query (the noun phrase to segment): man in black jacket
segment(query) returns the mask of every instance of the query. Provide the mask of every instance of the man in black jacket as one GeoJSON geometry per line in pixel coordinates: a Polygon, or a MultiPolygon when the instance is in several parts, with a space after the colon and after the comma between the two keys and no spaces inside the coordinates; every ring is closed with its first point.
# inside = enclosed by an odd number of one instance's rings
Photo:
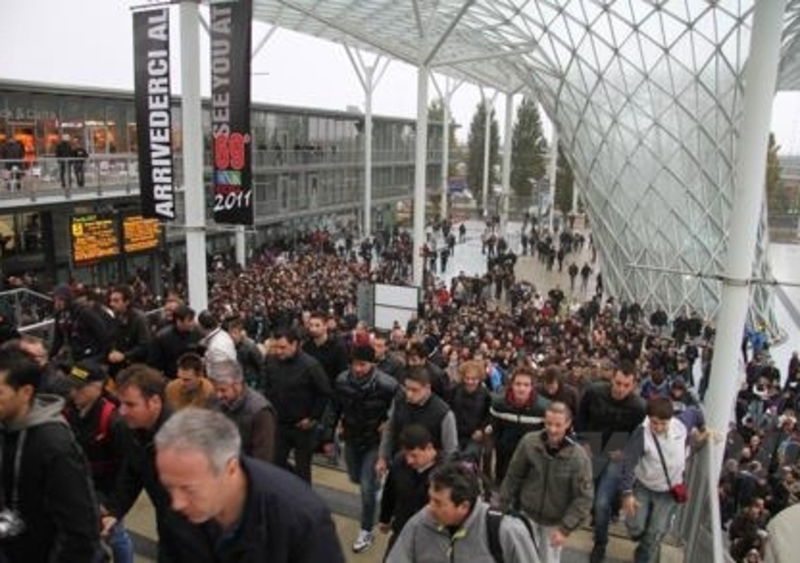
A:
{"type": "Polygon", "coordinates": [[[53,305],[55,310],[54,323],[55,327],[52,345],[50,349],[50,357],[67,355],[72,361],[93,360],[104,363],[110,344],[110,337],[106,326],[101,317],[87,304],[74,301],[69,286],[59,286],[53,292],[53,305]]]}
{"type": "Polygon", "coordinates": [[[275,464],[288,469],[288,459],[290,452],[294,450],[295,472],[309,483],[311,482],[311,460],[314,447],[314,434],[317,422],[321,420],[325,406],[331,395],[330,383],[321,365],[313,358],[301,350],[297,332],[290,328],[282,328],[274,332],[272,352],[265,365],[265,382],[266,394],[278,412],[278,424],[275,459],[275,464]]]}
{"type": "Polygon", "coordinates": [[[603,561],[608,541],[608,529],[612,513],[619,503],[622,470],[623,450],[628,437],[645,418],[645,403],[637,392],[636,366],[630,360],[623,360],[614,374],[611,383],[600,382],[587,387],[581,400],[576,425],[580,440],[591,446],[595,487],[594,514],[594,546],[589,561],[596,563],[603,561]]]}
{"type": "Polygon", "coordinates": [[[15,525],[6,525],[10,529],[0,540],[0,560],[27,562],[70,563],[80,561],[93,562],[99,553],[96,503],[88,475],[89,471],[82,453],[61,413],[63,401],[56,396],[36,394],[42,374],[36,363],[20,350],[0,350],[0,421],[3,425],[2,442],[2,470],[0,474],[4,512],[14,515],[15,525]]]}
{"type": "MultiPolygon", "coordinates": [[[[103,395],[103,387],[107,376],[105,370],[98,364],[90,362],[81,362],[74,365],[66,377],[71,385],[70,398],[64,410],[64,415],[70,425],[77,440],[88,461],[96,494],[101,504],[113,493],[126,452],[131,445],[130,434],[124,422],[118,414],[116,405],[103,395]]],[[[120,562],[133,561],[133,544],[121,519],[109,533],[108,543],[114,555],[114,560],[120,562]]]]}
{"type": "Polygon", "coordinates": [[[117,383],[120,402],[119,413],[132,431],[132,444],[129,448],[114,490],[101,508],[103,533],[108,534],[116,523],[128,512],[144,488],[155,509],[158,538],[158,563],[171,563],[182,560],[183,555],[198,557],[200,548],[193,552],[189,550],[187,544],[192,545],[191,538],[200,535],[189,526],[171,509],[169,495],[158,479],[155,464],[154,436],[171,414],[164,403],[165,378],[152,368],[141,364],[134,364],[118,373],[117,383]]]}
{"type": "Polygon", "coordinates": [[[322,366],[332,386],[339,375],[348,369],[348,362],[347,351],[343,343],[337,338],[330,335],[327,326],[328,317],[323,313],[315,312],[310,315],[307,325],[309,338],[302,346],[303,351],[317,360],[322,366]]]}
{"type": "Polygon", "coordinates": [[[156,461],[159,477],[171,496],[171,503],[184,522],[198,532],[198,538],[180,545],[180,555],[174,561],[182,563],[232,563],[269,561],[273,563],[343,563],[344,559],[329,511],[320,498],[300,480],[284,471],[266,463],[240,455],[241,443],[235,425],[221,413],[189,407],[175,414],[156,434],[156,461]]]}
{"type": "Polygon", "coordinates": [[[114,324],[115,332],[111,351],[108,354],[109,374],[112,378],[124,367],[133,363],[141,363],[147,360],[150,338],[150,330],[144,314],[139,310],[133,307],[133,291],[130,286],[120,285],[112,289],[109,295],[109,305],[114,314],[114,324]]]}
{"type": "Polygon", "coordinates": [[[476,462],[480,461],[486,436],[485,429],[490,423],[490,411],[492,400],[490,393],[483,383],[485,376],[485,367],[483,362],[473,360],[464,363],[458,368],[461,382],[456,386],[448,399],[449,404],[455,416],[458,438],[459,450],[462,455],[476,462]]]}
{"type": "Polygon", "coordinates": [[[361,498],[361,532],[352,547],[354,552],[359,553],[368,550],[374,540],[373,533],[379,484],[375,469],[383,424],[386,422],[390,406],[399,386],[395,380],[375,368],[374,352],[371,346],[362,345],[353,347],[350,369],[341,373],[335,381],[332,419],[327,426],[329,435],[341,422],[345,444],[345,458],[350,481],[360,486],[361,498]]]}
{"type": "Polygon", "coordinates": [[[159,370],[170,380],[175,378],[177,373],[177,360],[186,352],[195,351],[202,336],[197,328],[195,321],[195,312],[189,307],[185,305],[180,305],[173,312],[173,322],[159,331],[151,343],[147,364],[159,370]]]}
{"type": "Polygon", "coordinates": [[[430,474],[436,466],[438,453],[430,433],[423,425],[413,424],[406,427],[400,434],[399,441],[401,450],[395,457],[391,465],[385,482],[381,499],[379,522],[379,530],[384,533],[392,532],[386,550],[388,554],[406,522],[415,514],[427,505],[430,474]]]}

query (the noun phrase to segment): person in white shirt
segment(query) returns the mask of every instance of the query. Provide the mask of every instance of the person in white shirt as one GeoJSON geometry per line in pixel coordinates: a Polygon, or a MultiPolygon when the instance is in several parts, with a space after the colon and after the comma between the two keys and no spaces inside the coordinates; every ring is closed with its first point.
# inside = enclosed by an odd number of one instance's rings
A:
{"type": "Polygon", "coordinates": [[[665,397],[657,397],[648,401],[645,420],[630,436],[624,452],[621,487],[623,511],[626,516],[626,525],[631,536],[637,543],[634,558],[635,563],[646,563],[654,559],[658,552],[660,543],[667,531],[678,503],[686,501],[684,477],[689,439],[694,436],[695,443],[704,441],[708,435],[701,410],[694,408],[688,408],[675,415],[672,401],[665,397]]]}
{"type": "Polygon", "coordinates": [[[205,349],[204,359],[207,364],[223,361],[230,361],[237,362],[238,358],[235,344],[231,336],[222,328],[214,315],[208,311],[204,311],[199,314],[198,320],[199,328],[203,335],[200,343],[205,349]]]}

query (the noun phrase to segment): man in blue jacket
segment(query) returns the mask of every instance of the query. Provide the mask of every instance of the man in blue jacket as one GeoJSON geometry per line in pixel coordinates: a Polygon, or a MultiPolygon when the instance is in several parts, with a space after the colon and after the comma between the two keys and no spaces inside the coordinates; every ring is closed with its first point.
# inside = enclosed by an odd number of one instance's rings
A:
{"type": "Polygon", "coordinates": [[[200,532],[196,541],[204,542],[203,556],[191,555],[178,560],[194,563],[243,563],[269,561],[273,563],[343,563],[344,559],[333,522],[326,506],[304,482],[287,472],[266,463],[240,455],[241,442],[236,425],[221,413],[189,407],[172,416],[161,428],[155,437],[157,470],[161,481],[170,495],[172,508],[200,532]]]}

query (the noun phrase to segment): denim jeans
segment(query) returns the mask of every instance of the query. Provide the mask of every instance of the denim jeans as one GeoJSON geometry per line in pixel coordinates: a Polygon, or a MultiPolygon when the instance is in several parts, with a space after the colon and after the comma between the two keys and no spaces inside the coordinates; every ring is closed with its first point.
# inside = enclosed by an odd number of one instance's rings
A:
{"type": "Polygon", "coordinates": [[[599,546],[606,546],[608,542],[608,530],[613,511],[617,504],[620,492],[621,472],[621,462],[609,461],[598,477],[595,484],[595,494],[593,511],[594,521],[594,545],[599,546]]]}
{"type": "MultiPolygon", "coordinates": [[[[125,527],[124,522],[120,519],[111,529],[105,542],[111,551],[113,563],[133,563],[134,559],[134,552],[132,540],[125,527]]],[[[105,560],[103,554],[98,554],[97,562],[105,560]]]]}
{"type": "Polygon", "coordinates": [[[635,563],[648,563],[656,559],[662,539],[668,530],[677,505],[670,492],[660,492],[652,491],[637,483],[634,486],[634,496],[639,505],[635,514],[631,517],[626,518],[626,526],[632,538],[638,542],[634,556],[635,563]]]}
{"type": "Polygon", "coordinates": [[[380,487],[380,482],[374,469],[378,456],[378,445],[368,449],[360,449],[345,443],[345,460],[350,481],[359,485],[362,505],[361,514],[361,530],[372,531],[376,517],[377,503],[377,498],[380,487]]]}

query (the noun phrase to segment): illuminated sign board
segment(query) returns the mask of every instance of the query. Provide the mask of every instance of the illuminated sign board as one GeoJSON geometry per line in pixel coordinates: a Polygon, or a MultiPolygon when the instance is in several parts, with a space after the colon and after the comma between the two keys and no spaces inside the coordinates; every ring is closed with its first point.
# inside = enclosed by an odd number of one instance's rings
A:
{"type": "Polygon", "coordinates": [[[115,257],[120,254],[120,243],[118,233],[117,224],[113,216],[94,214],[71,216],[71,224],[72,258],[74,264],[81,265],[115,257]]]}
{"type": "Polygon", "coordinates": [[[158,220],[153,218],[147,218],[138,215],[123,218],[123,239],[124,243],[123,248],[126,253],[132,253],[156,249],[160,245],[161,227],[158,220]]]}

